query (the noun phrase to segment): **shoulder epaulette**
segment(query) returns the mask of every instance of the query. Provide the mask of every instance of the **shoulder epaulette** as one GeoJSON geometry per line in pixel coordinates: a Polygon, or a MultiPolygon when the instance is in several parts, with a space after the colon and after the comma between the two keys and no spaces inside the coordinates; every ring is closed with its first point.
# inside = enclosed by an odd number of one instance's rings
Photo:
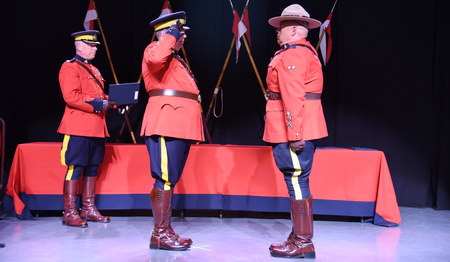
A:
{"type": "Polygon", "coordinates": [[[70,62],[71,63],[75,61],[76,59],[77,58],[73,58],[69,60],[66,60],[66,62],[70,62]]]}

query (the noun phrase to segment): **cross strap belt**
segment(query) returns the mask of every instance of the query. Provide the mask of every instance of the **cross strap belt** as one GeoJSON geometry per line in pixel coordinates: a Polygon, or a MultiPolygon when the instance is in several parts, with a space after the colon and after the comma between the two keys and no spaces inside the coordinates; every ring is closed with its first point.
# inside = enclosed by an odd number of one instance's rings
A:
{"type": "Polygon", "coordinates": [[[154,89],[149,92],[149,97],[156,96],[171,96],[185,98],[195,100],[199,102],[201,102],[201,96],[198,94],[182,91],[177,90],[165,89],[154,89]]]}
{"type": "MultiPolygon", "coordinates": [[[[321,98],[321,93],[305,93],[305,99],[308,100],[320,100],[321,98]]],[[[281,100],[281,94],[276,92],[267,91],[267,95],[268,99],[273,100],[281,100]]]]}
{"type": "Polygon", "coordinates": [[[102,90],[104,92],[103,84],[99,81],[89,68],[81,62],[77,60],[74,61],[77,63],[85,69],[91,76],[102,90]]]}

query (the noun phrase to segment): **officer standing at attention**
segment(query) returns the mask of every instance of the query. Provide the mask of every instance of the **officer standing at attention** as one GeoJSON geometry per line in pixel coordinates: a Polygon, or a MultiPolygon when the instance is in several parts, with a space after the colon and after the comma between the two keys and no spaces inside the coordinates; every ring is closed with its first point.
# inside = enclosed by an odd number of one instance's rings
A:
{"type": "Polygon", "coordinates": [[[142,71],[146,89],[149,94],[149,99],[142,122],[141,136],[144,136],[150,159],[150,166],[152,177],[156,179],[150,194],[150,202],[154,219],[154,228],[150,242],[150,248],[155,249],[178,250],[187,250],[193,241],[189,238],[182,238],[175,233],[171,225],[172,204],[173,190],[181,176],[193,141],[204,141],[203,126],[199,102],[200,98],[195,79],[187,64],[178,56],[178,52],[182,47],[186,38],[186,15],[184,11],[162,14],[149,25],[154,27],[158,41],[154,42],[147,46],[144,52],[142,64],[142,71]]]}
{"type": "Polygon", "coordinates": [[[293,228],[287,240],[281,244],[272,244],[269,249],[271,254],[278,257],[315,258],[315,249],[312,241],[313,233],[313,221],[312,198],[309,186],[309,175],[311,171],[314,154],[319,139],[328,135],[320,98],[323,86],[323,78],[321,65],[316,52],[306,39],[309,29],[320,27],[321,23],[315,19],[311,19],[309,13],[301,6],[296,3],[285,8],[280,16],[269,19],[269,24],[276,28],[278,44],[283,48],[276,52],[268,67],[266,83],[268,87],[265,128],[263,140],[271,144],[276,164],[284,176],[290,198],[290,209],[293,228]]]}
{"type": "Polygon", "coordinates": [[[99,213],[95,204],[95,191],[98,168],[103,161],[105,150],[105,137],[109,137],[105,119],[106,111],[113,106],[108,100],[108,96],[104,92],[104,80],[97,68],[91,64],[96,54],[98,41],[96,36],[100,33],[95,30],[88,30],[71,34],[75,39],[76,56],[71,60],[64,62],[60,70],[59,81],[62,95],[66,104],[64,114],[57,132],[65,134],[61,151],[61,163],[68,167],[64,180],[63,198],[64,202],[63,224],[72,227],[88,227],[87,221],[101,222],[106,223],[110,222],[110,218],[99,213]],[[79,214],[76,208],[76,203],[78,183],[82,173],[84,177],[82,188],[82,208],[79,214]]]}

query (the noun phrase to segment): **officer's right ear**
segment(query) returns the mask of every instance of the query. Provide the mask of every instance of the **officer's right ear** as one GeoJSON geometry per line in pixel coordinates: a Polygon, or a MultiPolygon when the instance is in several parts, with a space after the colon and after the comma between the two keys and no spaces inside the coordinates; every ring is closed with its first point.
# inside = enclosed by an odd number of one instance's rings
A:
{"type": "Polygon", "coordinates": [[[81,51],[81,47],[82,49],[80,42],[81,41],[75,41],[76,52],[77,51],[81,51]]]}

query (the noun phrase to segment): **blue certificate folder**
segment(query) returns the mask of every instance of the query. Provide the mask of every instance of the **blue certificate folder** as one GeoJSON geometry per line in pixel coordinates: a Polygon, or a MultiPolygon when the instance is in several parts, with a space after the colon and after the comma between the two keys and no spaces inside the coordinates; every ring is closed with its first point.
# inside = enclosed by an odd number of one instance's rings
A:
{"type": "Polygon", "coordinates": [[[133,83],[113,84],[109,85],[109,101],[117,101],[117,105],[121,105],[134,104],[138,103],[138,98],[139,94],[140,84],[139,82],[135,82],[137,83],[133,83]]]}

